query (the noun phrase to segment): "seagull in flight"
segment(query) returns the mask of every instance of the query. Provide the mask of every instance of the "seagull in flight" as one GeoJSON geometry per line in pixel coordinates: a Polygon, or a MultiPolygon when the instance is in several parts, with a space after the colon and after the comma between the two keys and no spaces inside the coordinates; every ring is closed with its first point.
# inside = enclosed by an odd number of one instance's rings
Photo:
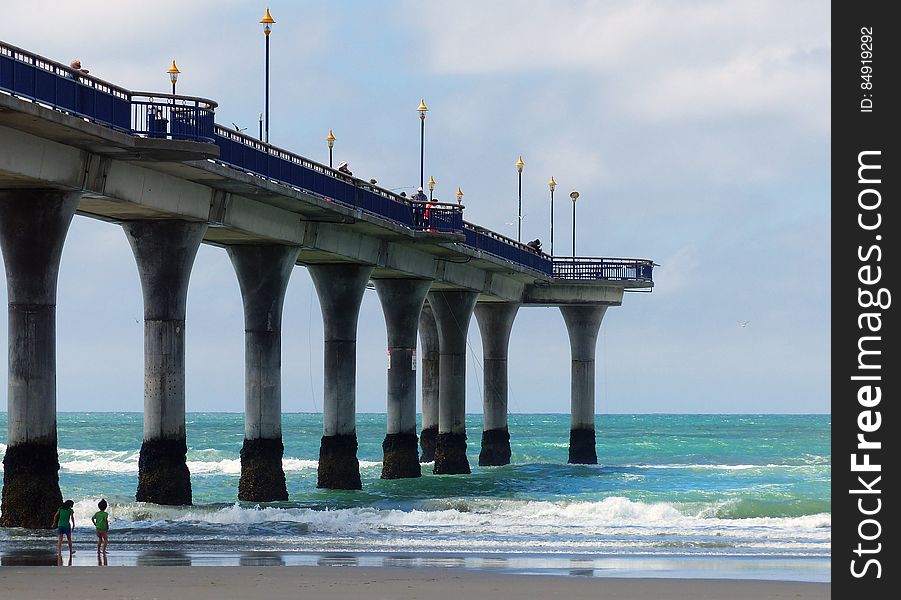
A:
{"type": "MultiPolygon", "coordinates": [[[[509,226],[513,226],[516,225],[516,220],[509,222],[505,222],[505,225],[509,226]]],[[[528,214],[524,214],[518,219],[520,220],[524,219],[527,215],[528,214]]]]}
{"type": "Polygon", "coordinates": [[[743,321],[738,321],[738,324],[743,328],[745,328],[750,322],[750,320],[745,320],[743,321]]]}
{"type": "Polygon", "coordinates": [[[241,133],[247,130],[247,127],[243,128],[240,128],[237,124],[233,122],[232,124],[237,133],[241,133]]]}

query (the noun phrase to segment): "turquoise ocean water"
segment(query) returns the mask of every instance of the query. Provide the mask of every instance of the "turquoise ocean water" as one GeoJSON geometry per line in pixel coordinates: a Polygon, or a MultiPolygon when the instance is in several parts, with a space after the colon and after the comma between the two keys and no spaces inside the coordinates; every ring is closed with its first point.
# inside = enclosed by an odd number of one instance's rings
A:
{"type": "MultiPolygon", "coordinates": [[[[471,476],[434,476],[426,464],[421,479],[388,481],[379,480],[385,415],[359,414],[357,421],[363,491],[316,490],[316,469],[321,427],[320,414],[284,414],[285,468],[290,501],[264,506],[236,502],[243,428],[241,413],[193,413],[186,418],[194,507],[165,507],[134,503],[143,416],[135,413],[63,413],[59,414],[60,482],[65,497],[76,500],[76,519],[87,524],[100,495],[111,501],[113,548],[124,551],[155,550],[202,553],[347,553],[351,555],[529,557],[611,560],[682,560],[702,557],[762,564],[816,565],[814,574],[787,577],[827,580],[831,525],[830,502],[830,417],[826,415],[602,415],[597,418],[599,466],[566,465],[569,415],[521,414],[509,416],[513,464],[503,467],[477,467],[482,416],[467,416],[471,476]]],[[[49,540],[48,534],[0,529],[0,544],[4,549],[33,547],[49,540]]],[[[0,455],[5,450],[6,414],[0,412],[0,455]]],[[[84,527],[75,537],[90,543],[92,530],[84,527]]]]}

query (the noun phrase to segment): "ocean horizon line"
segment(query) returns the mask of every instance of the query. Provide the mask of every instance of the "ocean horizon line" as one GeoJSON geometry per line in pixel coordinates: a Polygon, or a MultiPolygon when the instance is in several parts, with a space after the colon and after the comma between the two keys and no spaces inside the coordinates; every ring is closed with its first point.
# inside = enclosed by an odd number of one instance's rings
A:
{"type": "MultiPolygon", "coordinates": [[[[729,416],[744,417],[767,416],[832,416],[832,412],[778,412],[756,413],[734,413],[700,412],[610,412],[606,413],[595,413],[596,416],[729,416]]],[[[57,414],[143,414],[142,410],[109,411],[87,410],[56,410],[57,414]]],[[[516,415],[570,415],[568,411],[552,412],[528,412],[512,411],[507,414],[516,415]]],[[[232,411],[220,410],[198,411],[186,411],[186,415],[195,414],[244,414],[244,411],[232,411]]],[[[282,414],[305,415],[322,414],[322,411],[282,411],[282,414]]],[[[361,415],[385,415],[386,412],[361,411],[354,414],[361,415]]],[[[465,415],[483,415],[483,412],[466,412],[465,415]]],[[[0,410],[0,414],[8,414],[8,410],[0,410]]],[[[421,411],[417,411],[416,415],[421,415],[421,411]]]]}

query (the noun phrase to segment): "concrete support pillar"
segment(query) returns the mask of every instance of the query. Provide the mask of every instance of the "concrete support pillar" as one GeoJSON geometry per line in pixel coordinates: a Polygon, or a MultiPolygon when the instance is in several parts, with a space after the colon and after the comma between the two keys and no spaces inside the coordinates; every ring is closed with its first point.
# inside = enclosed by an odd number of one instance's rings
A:
{"type": "Polygon", "coordinates": [[[479,466],[495,466],[509,464],[511,455],[507,418],[508,410],[508,352],[510,336],[514,320],[520,305],[516,303],[489,302],[476,304],[475,313],[481,335],[483,350],[483,367],[484,387],[483,428],[479,466]]]}
{"type": "Polygon", "coordinates": [[[597,464],[595,433],[595,362],[597,335],[607,307],[603,305],[591,305],[589,306],[564,306],[560,307],[569,335],[572,359],[571,376],[571,423],[569,457],[568,462],[572,464],[597,464]]]}
{"type": "Polygon", "coordinates": [[[420,314],[431,284],[430,280],[406,279],[378,279],[375,284],[385,318],[387,330],[387,431],[383,446],[383,465],[381,477],[385,479],[420,477],[421,473],[417,444],[416,425],[416,340],[420,314]]]}
{"type": "Polygon", "coordinates": [[[355,425],[356,343],[358,315],[364,291],[372,270],[371,266],[348,264],[322,264],[308,267],[318,294],[323,318],[324,336],[324,389],[323,412],[324,432],[321,440],[317,487],[335,489],[361,489],[355,425]]]}
{"type": "Polygon", "coordinates": [[[6,272],[8,295],[8,436],[4,464],[0,527],[48,528],[62,500],[58,479],[58,462],[56,416],[56,321],[55,314],[59,265],[66,234],[80,199],[80,194],[48,190],[0,190],[0,241],[6,272]]]}
{"type": "Polygon", "coordinates": [[[245,434],[241,453],[241,474],[238,491],[239,500],[253,502],[269,502],[289,499],[282,462],[283,454],[281,400],[281,331],[282,313],[286,288],[300,249],[295,246],[274,245],[270,246],[237,245],[226,248],[237,275],[243,300],[245,325],[245,434]]]}
{"type": "Polygon", "coordinates": [[[134,253],[142,287],[144,307],[144,414],[143,441],[140,453],[136,500],[166,505],[188,505],[192,503],[190,475],[186,462],[185,403],[185,319],[188,284],[195,256],[208,224],[175,220],[145,220],[125,223],[123,228],[134,253]]]}
{"type": "Polygon", "coordinates": [[[420,462],[433,462],[435,458],[435,449],[438,433],[439,409],[439,368],[440,358],[438,332],[434,316],[429,302],[425,302],[420,314],[419,325],[420,351],[421,356],[422,414],[422,428],[420,438],[421,453],[420,462]]]}
{"type": "Polygon", "coordinates": [[[439,432],[436,444],[434,474],[467,474],[471,472],[466,453],[465,404],[466,349],[468,327],[478,296],[478,292],[459,290],[431,291],[429,299],[438,329],[440,352],[439,413],[439,432]]]}

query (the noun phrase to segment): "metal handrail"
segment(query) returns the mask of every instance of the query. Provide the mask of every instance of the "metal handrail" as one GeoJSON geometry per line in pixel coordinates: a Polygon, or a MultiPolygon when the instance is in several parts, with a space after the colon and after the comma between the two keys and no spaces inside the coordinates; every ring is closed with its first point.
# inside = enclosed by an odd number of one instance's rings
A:
{"type": "Polygon", "coordinates": [[[216,124],[214,130],[216,134],[301,166],[346,182],[379,195],[388,199],[403,203],[412,202],[411,198],[403,197],[388,190],[351,175],[345,173],[297,154],[293,153],[232,129],[216,124]]]}
{"type": "Polygon", "coordinates": [[[158,99],[171,101],[175,101],[177,105],[184,104],[190,105],[190,103],[202,108],[213,110],[218,107],[217,101],[202,97],[179,95],[175,95],[167,93],[140,91],[129,92],[131,99],[138,99],[145,98],[151,101],[158,99]]]}
{"type": "Polygon", "coordinates": [[[204,98],[147,92],[136,92],[131,94],[132,131],[134,135],[156,138],[185,140],[215,143],[214,134],[214,125],[216,102],[204,98]]]}
{"type": "Polygon", "coordinates": [[[558,279],[584,281],[596,281],[600,280],[615,281],[634,281],[653,282],[653,268],[659,265],[647,259],[584,257],[554,257],[553,264],[553,278],[558,279]]]}
{"type": "Polygon", "coordinates": [[[118,96],[124,99],[129,99],[131,91],[91,75],[77,72],[68,66],[40,55],[30,52],[16,46],[0,41],[0,54],[7,56],[45,70],[58,76],[70,78],[74,75],[79,82],[87,84],[102,91],[118,96]]]}
{"type": "Polygon", "coordinates": [[[151,92],[133,92],[39,55],[28,52],[15,46],[0,42],[0,87],[15,96],[132,135],[213,143],[213,127],[216,102],[203,98],[151,92]]]}

